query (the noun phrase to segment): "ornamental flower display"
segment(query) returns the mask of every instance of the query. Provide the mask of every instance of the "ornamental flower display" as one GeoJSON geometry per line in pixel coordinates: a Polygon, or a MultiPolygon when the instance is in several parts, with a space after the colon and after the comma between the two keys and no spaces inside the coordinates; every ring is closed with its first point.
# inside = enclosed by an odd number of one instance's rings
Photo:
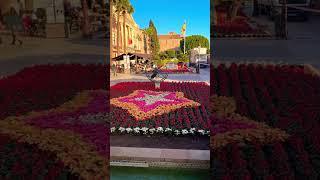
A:
{"type": "Polygon", "coordinates": [[[165,92],[153,91],[137,90],[127,96],[111,99],[110,101],[111,105],[114,105],[121,108],[125,109],[138,120],[142,120],[166,113],[181,108],[185,107],[200,106],[200,104],[184,97],[184,94],[181,92],[165,92]]]}
{"type": "Polygon", "coordinates": [[[317,160],[320,153],[319,138],[319,132],[320,128],[318,123],[320,100],[320,79],[317,73],[313,72],[310,66],[273,64],[269,63],[259,64],[252,63],[240,64],[233,63],[229,65],[223,64],[219,64],[211,68],[211,83],[216,85],[211,87],[212,97],[210,106],[212,123],[211,130],[211,135],[212,179],[304,179],[307,177],[310,179],[319,179],[320,175],[320,167],[317,160]]]}
{"type": "Polygon", "coordinates": [[[162,82],[160,89],[155,89],[153,82],[124,82],[123,83],[119,83],[111,87],[110,92],[111,98],[110,103],[111,105],[110,110],[112,134],[122,134],[127,133],[134,135],[181,135],[209,135],[209,128],[210,124],[209,119],[209,112],[207,109],[209,102],[209,87],[206,83],[194,82],[162,82]],[[126,128],[130,128],[134,131],[125,131],[126,128]]]}
{"type": "Polygon", "coordinates": [[[265,31],[257,26],[257,27],[251,25],[250,23],[251,19],[246,15],[245,14],[242,9],[239,9],[238,14],[232,19],[228,19],[227,15],[229,10],[229,5],[219,5],[215,6],[215,21],[214,26],[213,28],[215,33],[214,36],[217,37],[269,37],[270,35],[265,31]]]}
{"type": "Polygon", "coordinates": [[[107,121],[109,117],[106,112],[108,105],[107,103],[108,95],[107,91],[98,89],[104,89],[106,80],[105,73],[106,66],[98,65],[60,64],[58,65],[43,65],[26,68],[14,75],[0,79],[0,106],[1,110],[0,115],[0,152],[5,152],[0,154],[1,164],[0,179],[91,179],[104,179],[108,176],[108,165],[109,127],[107,121]],[[88,89],[92,91],[84,91],[88,89]]]}

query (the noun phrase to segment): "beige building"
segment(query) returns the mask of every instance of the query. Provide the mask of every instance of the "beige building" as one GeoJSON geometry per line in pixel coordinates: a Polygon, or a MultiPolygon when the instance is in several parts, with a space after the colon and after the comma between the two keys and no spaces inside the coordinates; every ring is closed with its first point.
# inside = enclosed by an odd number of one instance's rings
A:
{"type": "Polygon", "coordinates": [[[180,42],[183,38],[180,35],[173,32],[171,32],[166,35],[158,35],[159,42],[160,46],[160,50],[161,52],[169,50],[176,50],[176,51],[180,50],[180,42]]]}
{"type": "Polygon", "coordinates": [[[150,54],[150,44],[149,39],[145,32],[141,29],[130,14],[126,14],[125,18],[126,24],[124,29],[123,23],[124,23],[123,19],[123,15],[120,15],[119,20],[120,27],[120,31],[119,38],[120,36],[119,52],[117,52],[117,21],[118,19],[116,11],[115,13],[115,8],[113,8],[112,19],[112,24],[111,28],[112,35],[111,39],[112,43],[112,49],[111,58],[113,58],[122,54],[127,53],[148,54],[150,54]]]}

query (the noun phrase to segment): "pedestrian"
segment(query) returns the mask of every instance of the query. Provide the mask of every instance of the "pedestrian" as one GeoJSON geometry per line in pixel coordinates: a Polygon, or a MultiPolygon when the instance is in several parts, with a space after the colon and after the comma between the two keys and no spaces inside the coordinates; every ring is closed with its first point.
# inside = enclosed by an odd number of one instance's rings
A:
{"type": "Polygon", "coordinates": [[[18,39],[17,35],[16,35],[15,31],[19,29],[20,26],[22,26],[22,22],[20,17],[19,17],[17,12],[14,7],[11,7],[9,12],[9,16],[8,16],[6,21],[7,21],[6,23],[8,26],[11,32],[12,38],[12,43],[10,44],[15,45],[16,43],[17,40],[21,46],[22,44],[22,40],[18,39]]]}
{"type": "Polygon", "coordinates": [[[64,26],[65,34],[65,38],[69,38],[70,34],[71,20],[71,4],[69,0],[65,0],[63,1],[64,11],[64,26]]]}
{"type": "MultiPolygon", "coordinates": [[[[3,28],[4,30],[4,20],[1,9],[0,7],[0,32],[3,28]]],[[[2,43],[2,38],[0,35],[0,46],[2,43]]]]}
{"type": "Polygon", "coordinates": [[[114,77],[115,75],[116,77],[115,71],[115,67],[116,69],[114,62],[111,67],[111,69],[114,77]]]}

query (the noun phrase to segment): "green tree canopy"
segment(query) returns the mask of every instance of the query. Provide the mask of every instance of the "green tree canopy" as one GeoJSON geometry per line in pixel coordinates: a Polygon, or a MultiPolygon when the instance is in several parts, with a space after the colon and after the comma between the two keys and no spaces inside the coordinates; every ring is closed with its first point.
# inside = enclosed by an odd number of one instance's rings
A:
{"type": "Polygon", "coordinates": [[[152,54],[154,60],[159,60],[160,58],[158,52],[159,54],[160,46],[158,38],[157,31],[157,30],[152,20],[150,20],[149,25],[149,26],[146,30],[146,32],[150,38],[150,46],[152,54]]]}
{"type": "MultiPolygon", "coordinates": [[[[209,40],[205,37],[201,35],[194,35],[190,36],[187,36],[186,39],[186,52],[188,52],[189,53],[191,49],[201,46],[202,48],[206,48],[209,49],[209,40]]],[[[180,48],[183,49],[184,47],[184,40],[183,38],[180,42],[180,48]]]]}

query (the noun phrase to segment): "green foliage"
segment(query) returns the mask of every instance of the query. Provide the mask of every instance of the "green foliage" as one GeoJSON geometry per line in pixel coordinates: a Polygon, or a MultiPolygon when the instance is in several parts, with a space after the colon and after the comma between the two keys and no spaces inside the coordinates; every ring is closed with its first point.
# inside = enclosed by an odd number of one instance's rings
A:
{"type": "Polygon", "coordinates": [[[150,38],[150,46],[152,54],[153,60],[159,60],[160,58],[159,54],[160,46],[157,33],[157,30],[153,22],[151,21],[153,20],[150,20],[149,25],[149,27],[145,30],[147,34],[150,38]]]}
{"type": "Polygon", "coordinates": [[[160,51],[159,56],[161,60],[168,59],[168,54],[165,52],[161,52],[160,51]]]}
{"type": "Polygon", "coordinates": [[[134,9],[130,2],[130,0],[113,0],[113,3],[116,8],[116,10],[117,12],[126,13],[132,14],[134,11],[134,9]]]}
{"type": "Polygon", "coordinates": [[[177,60],[178,58],[180,62],[189,62],[189,55],[187,54],[183,54],[182,52],[178,54],[177,55],[177,60]]]}
{"type": "Polygon", "coordinates": [[[174,50],[167,50],[166,53],[169,59],[170,58],[176,58],[176,51],[174,50]]]}
{"type": "Polygon", "coordinates": [[[158,60],[157,63],[158,66],[162,66],[166,65],[166,64],[171,62],[172,63],[177,63],[182,62],[180,60],[176,59],[161,59],[163,60],[158,60]]]}
{"type": "MultiPolygon", "coordinates": [[[[202,46],[200,47],[209,49],[209,41],[206,37],[199,35],[194,35],[186,37],[186,52],[190,53],[189,52],[190,50],[197,47],[202,46]]],[[[184,49],[184,40],[183,38],[180,42],[180,48],[183,49],[184,49]]]]}

